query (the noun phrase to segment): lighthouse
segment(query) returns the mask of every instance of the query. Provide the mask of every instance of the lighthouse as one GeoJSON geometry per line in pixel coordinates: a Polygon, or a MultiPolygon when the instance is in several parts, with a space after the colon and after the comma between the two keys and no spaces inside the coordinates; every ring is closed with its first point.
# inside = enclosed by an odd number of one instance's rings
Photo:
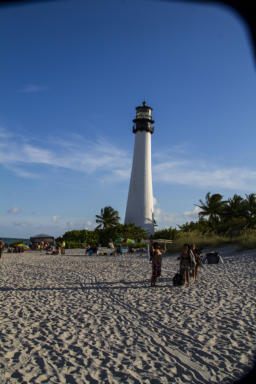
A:
{"type": "Polygon", "coordinates": [[[135,139],[133,159],[129,190],[124,224],[134,223],[136,225],[141,227],[150,234],[154,234],[153,196],[152,181],[151,156],[151,136],[154,131],[152,116],[152,108],[146,105],[145,100],[141,106],[136,107],[136,118],[132,121],[134,122],[133,131],[135,135],[135,139]]]}

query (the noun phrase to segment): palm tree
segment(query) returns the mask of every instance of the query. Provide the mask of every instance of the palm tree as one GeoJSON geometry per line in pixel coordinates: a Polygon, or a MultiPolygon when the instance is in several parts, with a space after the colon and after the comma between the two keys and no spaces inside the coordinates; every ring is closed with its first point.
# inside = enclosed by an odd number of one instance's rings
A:
{"type": "Polygon", "coordinates": [[[205,202],[203,202],[200,198],[199,203],[202,205],[196,205],[202,209],[199,213],[199,217],[208,217],[208,221],[210,226],[213,230],[216,230],[216,226],[219,224],[221,216],[222,216],[223,210],[227,202],[222,200],[223,196],[220,194],[212,194],[208,191],[205,198],[205,202]]]}
{"type": "Polygon", "coordinates": [[[108,206],[101,209],[101,213],[100,215],[96,215],[96,223],[100,223],[99,224],[96,228],[96,229],[100,229],[101,228],[105,229],[116,226],[119,222],[120,219],[118,211],[114,210],[112,207],[108,206]]]}
{"type": "Polygon", "coordinates": [[[246,200],[236,193],[233,197],[228,199],[226,204],[223,209],[222,216],[222,220],[221,231],[227,235],[232,237],[233,236],[238,236],[242,230],[247,227],[248,219],[248,213],[247,204],[246,200]]]}
{"type": "Polygon", "coordinates": [[[256,227],[256,194],[252,193],[248,195],[246,193],[246,200],[245,198],[246,208],[247,212],[246,213],[248,224],[248,228],[250,228],[251,229],[256,227]]]}
{"type": "Polygon", "coordinates": [[[233,197],[228,199],[226,206],[225,206],[223,211],[223,215],[225,219],[240,218],[245,218],[247,215],[247,202],[240,196],[236,194],[233,197]]]}

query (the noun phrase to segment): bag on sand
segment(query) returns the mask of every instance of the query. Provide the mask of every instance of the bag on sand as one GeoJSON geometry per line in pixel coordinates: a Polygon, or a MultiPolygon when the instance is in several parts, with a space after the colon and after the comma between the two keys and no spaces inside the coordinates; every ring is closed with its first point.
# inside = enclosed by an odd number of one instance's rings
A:
{"type": "Polygon", "coordinates": [[[218,264],[220,261],[220,256],[218,252],[211,252],[206,254],[206,257],[208,264],[218,264]]]}
{"type": "Polygon", "coordinates": [[[177,272],[173,278],[173,285],[175,286],[179,286],[184,285],[185,281],[183,272],[182,271],[178,271],[180,272],[177,272]]]}

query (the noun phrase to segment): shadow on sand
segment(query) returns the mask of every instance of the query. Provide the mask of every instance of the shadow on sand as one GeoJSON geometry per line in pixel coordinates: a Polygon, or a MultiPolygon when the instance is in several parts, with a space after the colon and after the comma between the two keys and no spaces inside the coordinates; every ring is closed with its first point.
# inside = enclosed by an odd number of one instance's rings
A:
{"type": "Polygon", "coordinates": [[[150,287],[150,280],[132,281],[123,281],[123,280],[115,282],[96,282],[78,285],[73,286],[59,287],[0,287],[0,291],[18,291],[22,292],[31,291],[66,291],[71,290],[75,291],[82,290],[86,291],[95,290],[124,290],[133,289],[152,288],[156,289],[157,288],[170,288],[173,284],[161,284],[164,283],[172,282],[172,279],[168,278],[163,278],[159,280],[159,284],[154,287],[150,287]]]}

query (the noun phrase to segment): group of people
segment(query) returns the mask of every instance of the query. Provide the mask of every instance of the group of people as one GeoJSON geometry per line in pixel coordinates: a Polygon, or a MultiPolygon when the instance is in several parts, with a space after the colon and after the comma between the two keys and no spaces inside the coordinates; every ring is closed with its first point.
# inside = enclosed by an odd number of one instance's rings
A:
{"type": "MultiPolygon", "coordinates": [[[[115,247],[113,243],[111,242],[109,243],[110,255],[111,255],[115,256],[124,254],[123,253],[123,247],[120,245],[119,245],[115,247]]],[[[100,253],[99,247],[100,249],[101,247],[101,245],[98,246],[94,244],[95,245],[88,245],[85,249],[85,254],[88,255],[98,254],[98,249],[100,253]]],[[[130,253],[132,253],[135,251],[133,250],[134,251],[130,253]]]]}
{"type": "Polygon", "coordinates": [[[7,253],[24,253],[24,247],[18,246],[16,246],[12,247],[8,246],[7,251],[7,253]]]}
{"type": "MultiPolygon", "coordinates": [[[[196,281],[198,276],[198,270],[202,265],[202,254],[200,249],[196,248],[195,244],[190,245],[188,244],[184,244],[181,254],[179,258],[179,262],[180,272],[183,278],[183,284],[190,286],[190,275],[192,275],[193,281],[196,281]]],[[[150,250],[150,261],[152,261],[152,266],[151,287],[156,285],[157,278],[161,276],[162,255],[166,252],[166,245],[165,243],[161,249],[160,245],[156,242],[151,245],[150,250]]]]}
{"type": "MultiPolygon", "coordinates": [[[[37,244],[35,249],[41,251],[46,251],[46,254],[51,255],[56,255],[60,254],[61,255],[65,254],[65,250],[66,244],[64,240],[61,244],[56,245],[52,245],[48,242],[41,241],[41,242],[37,244]]],[[[1,238],[0,241],[0,260],[1,258],[5,248],[7,249],[7,253],[19,253],[24,252],[24,247],[22,246],[9,246],[5,245],[5,244],[1,238]]],[[[30,249],[32,249],[31,246],[30,249]]]]}
{"type": "Polygon", "coordinates": [[[7,246],[1,238],[0,241],[0,260],[1,258],[5,248],[7,249],[7,253],[20,253],[24,252],[24,250],[23,246],[17,246],[19,245],[11,246],[7,246]]]}
{"type": "Polygon", "coordinates": [[[192,277],[193,281],[196,281],[198,276],[198,269],[203,266],[202,265],[202,254],[200,249],[196,248],[196,247],[195,243],[190,246],[189,244],[184,244],[182,252],[180,256],[180,271],[183,272],[184,276],[184,283],[188,285],[190,284],[190,274],[192,274],[192,277]]]}
{"type": "Polygon", "coordinates": [[[87,254],[91,256],[92,254],[97,253],[98,249],[97,245],[88,245],[85,249],[85,254],[87,254]]]}

